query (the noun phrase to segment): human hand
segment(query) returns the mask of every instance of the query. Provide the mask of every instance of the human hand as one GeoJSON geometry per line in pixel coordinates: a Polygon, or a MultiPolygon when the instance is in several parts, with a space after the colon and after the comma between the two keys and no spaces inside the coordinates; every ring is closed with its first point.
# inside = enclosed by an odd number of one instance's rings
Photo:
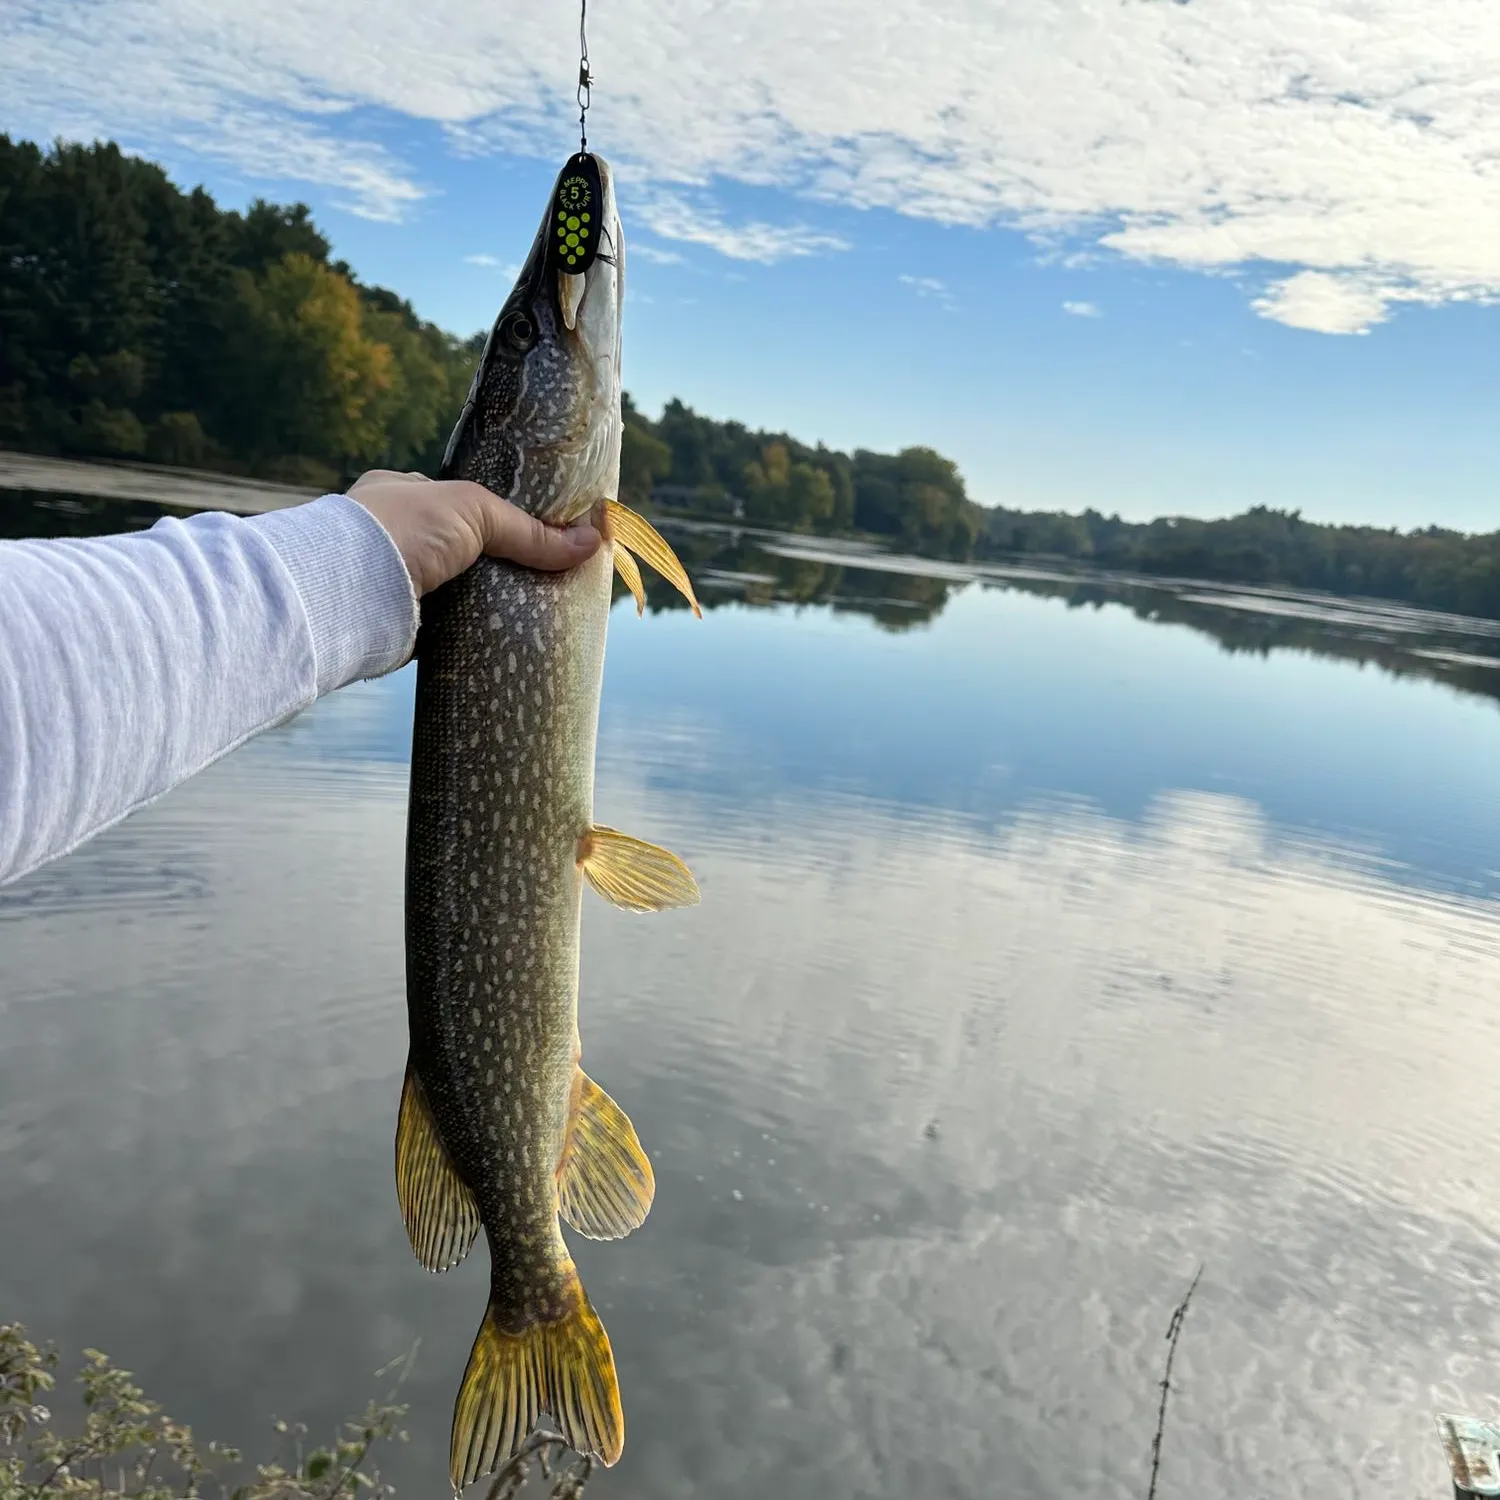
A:
{"type": "Polygon", "coordinates": [[[565,529],[549,526],[472,481],[432,479],[418,473],[372,470],[362,475],[349,489],[348,495],[366,507],[391,535],[405,563],[418,598],[461,574],[484,553],[540,570],[561,571],[584,561],[596,551],[602,539],[594,527],[584,522],[565,529]]]}

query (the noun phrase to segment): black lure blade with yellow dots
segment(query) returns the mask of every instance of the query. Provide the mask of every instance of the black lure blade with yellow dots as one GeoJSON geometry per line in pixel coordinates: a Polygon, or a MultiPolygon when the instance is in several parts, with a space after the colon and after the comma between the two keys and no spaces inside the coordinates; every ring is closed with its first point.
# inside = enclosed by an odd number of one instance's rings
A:
{"type": "Polygon", "coordinates": [[[555,269],[568,274],[581,275],[591,266],[598,252],[603,225],[600,210],[604,198],[598,165],[592,153],[581,152],[570,158],[559,175],[554,192],[551,215],[550,258],[555,269]]]}

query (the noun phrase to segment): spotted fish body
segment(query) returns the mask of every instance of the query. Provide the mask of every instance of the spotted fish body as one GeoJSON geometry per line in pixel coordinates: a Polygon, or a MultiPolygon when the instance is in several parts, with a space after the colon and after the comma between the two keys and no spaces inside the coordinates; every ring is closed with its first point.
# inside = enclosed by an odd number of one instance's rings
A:
{"type": "Polygon", "coordinates": [[[484,566],[428,614],[423,626],[447,645],[420,661],[415,718],[408,860],[408,975],[412,1061],[460,1177],[472,1184],[481,1220],[489,1231],[498,1307],[519,1319],[532,1301],[560,1297],[559,1272],[569,1264],[559,1230],[555,1172],[562,1150],[573,1076],[578,1063],[577,1002],[582,879],[575,850],[592,823],[594,748],[611,583],[608,554],[602,551],[570,573],[550,576],[499,563],[484,566]]]}
{"type": "Polygon", "coordinates": [[[620,447],[619,334],[624,250],[607,165],[577,157],[564,170],[526,266],[492,331],[444,464],[445,476],[476,479],[549,523],[591,517],[610,538],[588,562],[561,574],[540,573],[489,557],[422,601],[407,850],[407,975],[410,1051],[395,1145],[398,1194],[415,1253],[428,1269],[441,1272],[463,1259],[482,1225],[491,1251],[490,1298],[455,1407],[450,1471],[456,1489],[505,1462],[546,1410],[575,1448],[614,1463],[623,1445],[623,1422],[610,1343],[584,1292],[560,1230],[560,1215],[588,1237],[617,1238],[642,1223],[655,1193],[651,1169],[627,1116],[579,1067],[578,996],[582,889],[586,880],[610,900],[637,911],[696,901],[697,888],[676,856],[593,822],[595,741],[614,568],[640,593],[627,542],[692,595],[675,557],[645,522],[614,502],[620,447]],[[556,226],[587,213],[598,238],[583,272],[557,269],[556,226]]]}

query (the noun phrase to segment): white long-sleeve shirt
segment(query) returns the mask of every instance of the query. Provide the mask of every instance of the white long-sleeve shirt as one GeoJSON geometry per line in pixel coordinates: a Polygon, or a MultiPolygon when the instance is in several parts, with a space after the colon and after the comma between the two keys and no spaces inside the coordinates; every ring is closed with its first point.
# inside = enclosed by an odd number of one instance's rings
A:
{"type": "Polygon", "coordinates": [[[342,494],[247,519],[216,512],[160,521],[145,532],[86,539],[0,541],[0,885],[68,852],[249,739],[346,683],[394,670],[410,657],[419,620],[408,569],[387,532],[363,506],[342,494]]]}

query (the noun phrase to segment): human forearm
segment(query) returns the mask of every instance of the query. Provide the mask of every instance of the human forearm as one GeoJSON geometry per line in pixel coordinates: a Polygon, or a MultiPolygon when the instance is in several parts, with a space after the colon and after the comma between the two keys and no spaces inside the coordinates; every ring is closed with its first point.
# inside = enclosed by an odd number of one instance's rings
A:
{"type": "Polygon", "coordinates": [[[160,523],[144,533],[77,541],[0,543],[0,883],[16,878],[81,843],[253,736],[349,681],[391,670],[409,655],[417,624],[416,598],[402,556],[373,514],[345,496],[331,497],[250,520],[214,513],[160,523]]]}

